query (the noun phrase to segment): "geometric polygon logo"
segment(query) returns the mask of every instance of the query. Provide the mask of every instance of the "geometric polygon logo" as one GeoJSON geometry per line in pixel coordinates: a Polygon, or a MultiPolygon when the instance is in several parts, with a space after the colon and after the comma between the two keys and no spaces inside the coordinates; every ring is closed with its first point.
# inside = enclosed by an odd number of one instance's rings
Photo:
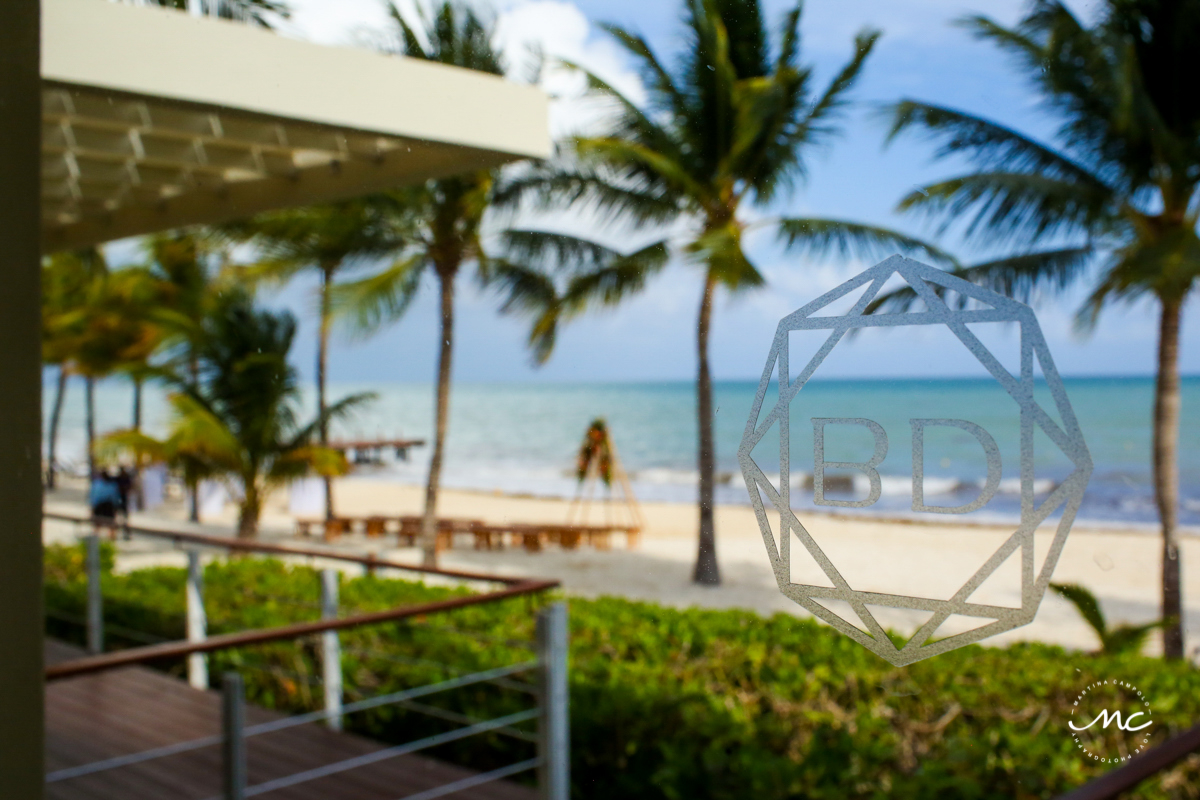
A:
{"type": "Polygon", "coordinates": [[[911,259],[894,255],[780,320],[737,456],[780,590],[787,597],[891,663],[899,667],[972,643],[1033,621],[1082,500],[1093,465],[1076,418],[1032,310],[1024,304],[911,259]],[[851,586],[794,514],[790,504],[789,446],[789,409],[815,371],[844,337],[856,328],[943,325],[952,332],[999,383],[1019,408],[1021,518],[1017,529],[948,600],[858,590],[851,586]],[[1040,428],[1075,468],[1041,503],[1035,503],[1033,445],[1035,428],[1040,428]],[[1020,608],[980,604],[969,598],[1015,552],[1020,551],[1021,599],[1020,608]],[[1009,322],[1020,327],[1020,374],[1008,371],[966,325],[981,322],[1009,322]],[[868,606],[922,610],[933,614],[902,646],[893,643],[868,606]],[[864,314],[891,276],[899,275],[925,304],[921,311],[864,314]],[[789,333],[796,330],[829,331],[827,340],[793,380],[789,366],[789,333]],[[780,475],[777,487],[752,458],[752,451],[773,425],[779,425],[780,475]],[[830,587],[792,583],[790,556],[794,546],[803,546],[828,577],[830,587]],[[1035,563],[1034,531],[1059,508],[1062,516],[1042,564],[1035,563]],[[982,624],[964,633],[936,639],[937,630],[952,614],[980,619],[982,624]],[[839,316],[818,315],[822,309],[865,285],[865,292],[848,312],[839,316]],[[1047,386],[1061,425],[1035,400],[1035,361],[1047,386]],[[822,604],[820,600],[847,602],[867,630],[861,630],[822,604]],[[951,307],[943,298],[950,291],[975,301],[965,308],[951,307]],[[780,521],[777,540],[762,497],[773,505],[780,521]],[[773,384],[779,392],[766,414],[762,413],[773,384]]]}

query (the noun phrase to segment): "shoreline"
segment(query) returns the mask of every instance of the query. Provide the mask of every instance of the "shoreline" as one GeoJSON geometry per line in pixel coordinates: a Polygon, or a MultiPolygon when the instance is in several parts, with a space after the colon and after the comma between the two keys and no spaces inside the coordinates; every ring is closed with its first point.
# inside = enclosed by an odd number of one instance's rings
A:
{"type": "MultiPolygon", "coordinates": [[[[874,522],[898,525],[1000,529],[1019,524],[1019,518],[1000,518],[964,519],[959,515],[951,518],[947,515],[898,515],[889,512],[848,514],[843,512],[806,509],[795,509],[797,516],[856,522],[874,522]]],[[[1076,518],[1071,532],[1135,534],[1159,534],[1160,523],[1114,520],[1076,518]]],[[[511,492],[495,489],[449,487],[443,486],[442,491],[491,498],[500,497],[521,500],[557,503],[570,503],[572,498],[551,494],[539,494],[531,492],[511,492]]],[[[339,480],[423,490],[423,485],[366,475],[360,476],[349,475],[339,480]]],[[[691,508],[696,508],[696,501],[670,500],[639,501],[639,505],[662,505],[691,508]]],[[[1200,537],[1200,525],[1178,525],[1177,534],[1184,537],[1200,537]]],[[[713,506],[720,508],[753,508],[749,503],[717,503],[713,506]]]]}

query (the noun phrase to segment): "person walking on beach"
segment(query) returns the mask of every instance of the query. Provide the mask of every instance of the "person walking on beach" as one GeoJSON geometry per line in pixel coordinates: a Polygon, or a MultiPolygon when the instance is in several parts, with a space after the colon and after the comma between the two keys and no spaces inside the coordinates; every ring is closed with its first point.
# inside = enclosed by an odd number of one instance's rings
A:
{"type": "Polygon", "coordinates": [[[108,527],[110,539],[116,539],[116,512],[121,500],[121,496],[116,477],[108,471],[97,471],[93,477],[89,494],[89,501],[94,525],[98,531],[101,526],[108,527]]]}
{"type": "Polygon", "coordinates": [[[122,466],[118,471],[114,480],[118,495],[117,511],[122,515],[127,523],[130,510],[130,502],[134,481],[132,472],[126,467],[122,466]]]}

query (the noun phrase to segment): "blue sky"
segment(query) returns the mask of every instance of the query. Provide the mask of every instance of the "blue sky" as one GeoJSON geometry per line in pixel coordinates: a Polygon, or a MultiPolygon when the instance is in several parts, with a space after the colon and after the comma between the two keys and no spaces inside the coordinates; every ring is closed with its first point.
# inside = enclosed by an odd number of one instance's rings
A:
{"type": "MultiPolygon", "coordinates": [[[[804,57],[816,67],[820,87],[850,55],[854,32],[870,24],[884,34],[852,95],[856,103],[845,116],[844,133],[830,148],[812,153],[808,180],[770,213],[844,218],[885,225],[931,237],[934,230],[892,212],[897,201],[912,188],[955,173],[962,165],[931,162],[929,147],[913,139],[882,147],[886,128],[878,107],[902,97],[924,99],[987,115],[1040,137],[1052,135],[1055,123],[1036,108],[1036,99],[997,51],[950,23],[967,14],[984,12],[1006,24],[1016,20],[1023,4],[1009,0],[809,0],[802,21],[804,57]]],[[[479,291],[468,278],[461,281],[454,377],[461,381],[681,380],[695,376],[694,329],[700,286],[695,269],[673,264],[639,298],[617,310],[580,319],[564,331],[552,360],[539,370],[531,367],[524,347],[525,323],[497,315],[495,297],[479,291]]],[[[635,94],[639,88],[622,55],[592,22],[611,21],[641,32],[661,55],[671,54],[679,40],[677,0],[504,0],[498,4],[502,31],[514,53],[522,42],[537,41],[546,52],[578,60],[635,94]]],[[[711,350],[717,379],[756,379],[779,318],[870,265],[865,262],[815,261],[781,252],[766,235],[749,240],[750,254],[771,282],[764,290],[718,301],[711,350]]],[[[1150,306],[1111,309],[1096,332],[1083,339],[1071,329],[1078,296],[1038,305],[1039,317],[1060,370],[1066,375],[1147,374],[1153,371],[1156,321],[1150,306]]],[[[437,338],[435,299],[432,282],[402,322],[366,341],[337,340],[330,360],[334,381],[431,381],[437,338]]],[[[289,34],[332,44],[348,44],[365,27],[381,23],[381,5],[373,0],[296,0],[297,14],[289,34]]],[[[885,338],[864,338],[850,346],[831,375],[868,377],[886,374],[895,353],[921,344],[920,335],[895,330],[885,338]]],[[[311,317],[311,283],[299,282],[263,297],[269,303],[294,309],[303,321],[294,359],[305,374],[312,374],[315,329],[311,317]]],[[[1195,303],[1184,322],[1183,369],[1200,372],[1195,315],[1195,303]]],[[[581,115],[578,102],[566,98],[554,105],[555,130],[568,130],[581,115]]],[[[928,363],[932,374],[954,374],[959,368],[933,344],[928,363]]],[[[967,259],[990,255],[965,249],[952,236],[939,242],[967,259]]],[[[765,4],[773,26],[787,4],[771,0],[765,4]]],[[[573,82],[561,76],[548,87],[570,95],[573,82]]],[[[1096,4],[1074,3],[1084,17],[1096,4]]]]}

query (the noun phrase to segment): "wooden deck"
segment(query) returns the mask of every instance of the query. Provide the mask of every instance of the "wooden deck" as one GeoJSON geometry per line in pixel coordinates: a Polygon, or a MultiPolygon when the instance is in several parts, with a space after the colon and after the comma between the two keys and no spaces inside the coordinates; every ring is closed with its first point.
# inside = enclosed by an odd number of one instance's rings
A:
{"type": "MultiPolygon", "coordinates": [[[[49,682],[46,693],[46,755],[48,772],[220,733],[220,693],[194,690],[184,682],[146,668],[130,667],[49,682]]],[[[220,748],[216,746],[48,784],[46,797],[52,800],[202,800],[221,794],[220,748]]],[[[418,755],[404,755],[260,796],[272,800],[394,800],[477,774],[472,771],[418,755]]],[[[382,745],[362,737],[332,732],[315,723],[247,739],[249,785],[383,749],[382,745]]],[[[457,800],[535,800],[537,793],[532,789],[505,781],[496,781],[449,795],[457,800]]],[[[82,655],[77,648],[47,640],[45,652],[48,665],[82,655]]],[[[282,715],[248,705],[245,720],[250,725],[277,719],[282,715]]]]}

